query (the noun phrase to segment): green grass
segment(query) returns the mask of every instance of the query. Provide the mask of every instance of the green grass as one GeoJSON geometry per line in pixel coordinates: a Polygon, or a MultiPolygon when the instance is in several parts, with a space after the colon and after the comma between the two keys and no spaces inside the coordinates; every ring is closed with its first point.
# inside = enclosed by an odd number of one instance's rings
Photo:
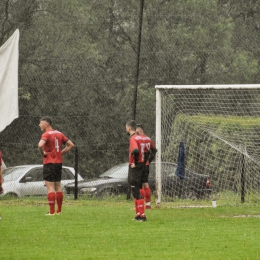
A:
{"type": "Polygon", "coordinates": [[[0,200],[0,212],[2,216],[0,223],[0,244],[1,260],[8,259],[120,259],[227,259],[260,259],[260,241],[259,237],[260,227],[260,208],[244,206],[236,207],[223,206],[215,208],[208,207],[202,208],[174,208],[174,203],[162,205],[160,209],[153,209],[147,212],[148,221],[144,223],[132,221],[134,214],[132,201],[100,201],[94,200],[82,201],[65,200],[62,216],[44,216],[48,209],[46,201],[39,200],[0,200]]]}

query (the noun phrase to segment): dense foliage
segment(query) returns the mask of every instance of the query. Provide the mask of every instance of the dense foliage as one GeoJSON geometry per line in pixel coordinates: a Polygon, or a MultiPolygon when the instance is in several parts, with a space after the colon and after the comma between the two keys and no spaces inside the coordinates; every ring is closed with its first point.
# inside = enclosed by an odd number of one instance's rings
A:
{"type": "MultiPolygon", "coordinates": [[[[127,146],[128,140],[125,134],[125,122],[131,118],[133,107],[133,92],[135,80],[139,8],[139,0],[120,1],[116,0],[100,1],[66,0],[62,1],[54,0],[2,0],[0,4],[0,45],[4,43],[16,29],[20,28],[20,56],[19,77],[20,99],[20,117],[0,134],[0,142],[7,165],[41,163],[36,147],[40,134],[38,123],[40,116],[51,115],[55,122],[55,127],[64,132],[79,148],[80,170],[83,175],[88,176],[96,175],[113,165],[127,160],[127,146]]],[[[260,12],[260,1],[256,0],[243,1],[225,0],[151,0],[145,2],[144,8],[136,121],[143,123],[147,133],[154,138],[155,118],[155,93],[154,86],[160,84],[213,84],[258,83],[260,75],[260,50],[259,46],[260,32],[259,16],[260,12]]],[[[74,153],[66,157],[66,164],[74,165],[74,153]]]]}

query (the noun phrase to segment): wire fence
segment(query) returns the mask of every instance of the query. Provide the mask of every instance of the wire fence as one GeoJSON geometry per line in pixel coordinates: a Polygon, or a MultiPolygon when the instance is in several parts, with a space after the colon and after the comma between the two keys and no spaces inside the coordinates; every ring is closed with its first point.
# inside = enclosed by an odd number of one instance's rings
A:
{"type": "MultiPolygon", "coordinates": [[[[155,134],[155,85],[210,84],[258,83],[260,79],[259,15],[260,11],[260,1],[252,1],[248,4],[226,0],[203,1],[144,1],[143,11],[142,38],[138,37],[140,10],[140,1],[93,1],[72,0],[62,1],[47,1],[29,0],[24,2],[5,0],[0,3],[0,44],[4,43],[16,28],[20,28],[19,95],[19,117],[0,134],[0,146],[3,152],[3,159],[8,167],[29,164],[41,164],[41,159],[37,150],[37,144],[41,135],[38,125],[41,117],[47,114],[53,118],[55,128],[65,133],[78,147],[79,165],[79,172],[83,178],[90,179],[98,176],[115,165],[127,162],[128,156],[128,139],[125,133],[125,122],[131,119],[136,105],[136,121],[143,124],[146,133],[154,140],[155,134]],[[138,43],[141,44],[138,79],[136,73],[138,43]],[[136,81],[138,82],[137,101],[134,95],[136,81]]],[[[64,165],[75,167],[75,156],[73,151],[64,157],[64,165]]]]}

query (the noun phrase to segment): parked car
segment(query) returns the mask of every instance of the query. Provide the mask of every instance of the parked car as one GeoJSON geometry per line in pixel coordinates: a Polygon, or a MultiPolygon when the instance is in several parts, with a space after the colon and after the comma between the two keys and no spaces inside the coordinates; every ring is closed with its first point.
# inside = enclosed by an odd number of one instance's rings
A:
{"type": "MultiPolygon", "coordinates": [[[[120,164],[113,167],[102,174],[97,178],[92,180],[88,180],[80,182],[78,182],[78,194],[81,195],[85,194],[101,196],[116,195],[126,192],[127,187],[128,171],[128,164],[127,163],[123,164],[120,164]]],[[[64,191],[67,195],[73,195],[75,192],[74,182],[65,186],[64,191]]]]}
{"type": "MultiPolygon", "coordinates": [[[[8,168],[4,170],[3,175],[3,185],[4,193],[0,196],[5,196],[7,195],[15,197],[42,195],[47,195],[47,189],[44,184],[43,177],[43,165],[23,165],[21,166],[17,166],[8,168]]],[[[67,184],[71,182],[75,181],[75,173],[74,168],[63,166],[62,171],[62,178],[61,182],[62,188],[67,184]]],[[[78,180],[82,181],[84,179],[78,174],[78,180]]]]}
{"type": "Polygon", "coordinates": [[[162,167],[162,190],[163,196],[167,196],[172,198],[176,197],[184,199],[196,199],[209,198],[212,190],[211,187],[210,179],[209,175],[205,175],[196,173],[188,169],[185,169],[185,177],[182,179],[175,174],[177,166],[176,164],[170,165],[165,163],[162,167]]]}
{"type": "MultiPolygon", "coordinates": [[[[210,179],[208,175],[203,175],[195,173],[189,170],[186,170],[185,179],[180,179],[175,173],[177,165],[172,163],[164,162],[162,164],[162,192],[164,196],[176,197],[185,198],[201,198],[209,195],[211,191],[210,186],[210,179]]],[[[78,194],[81,195],[86,194],[90,195],[101,196],[116,195],[126,193],[127,189],[128,181],[128,163],[123,163],[125,164],[120,164],[113,167],[102,174],[96,179],[83,181],[78,183],[78,194]]],[[[153,161],[150,166],[149,185],[153,193],[155,189],[156,184],[155,177],[155,164],[153,161]]],[[[71,183],[65,186],[64,191],[67,195],[73,195],[75,191],[74,183],[71,183]]]]}

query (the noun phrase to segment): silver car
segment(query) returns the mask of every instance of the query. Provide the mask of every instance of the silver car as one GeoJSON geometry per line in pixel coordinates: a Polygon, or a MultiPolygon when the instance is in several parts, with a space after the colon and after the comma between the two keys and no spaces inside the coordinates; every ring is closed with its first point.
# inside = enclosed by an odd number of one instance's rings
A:
{"type": "MultiPolygon", "coordinates": [[[[47,195],[47,189],[44,184],[43,177],[43,165],[21,165],[23,166],[18,166],[7,168],[3,173],[3,184],[4,193],[0,195],[0,196],[4,196],[9,195],[14,197],[33,196],[47,195]]],[[[62,166],[62,178],[61,182],[62,188],[67,184],[75,181],[75,173],[74,168],[70,167],[62,166]]],[[[78,175],[78,179],[79,181],[83,180],[82,176],[78,175]]]]}

